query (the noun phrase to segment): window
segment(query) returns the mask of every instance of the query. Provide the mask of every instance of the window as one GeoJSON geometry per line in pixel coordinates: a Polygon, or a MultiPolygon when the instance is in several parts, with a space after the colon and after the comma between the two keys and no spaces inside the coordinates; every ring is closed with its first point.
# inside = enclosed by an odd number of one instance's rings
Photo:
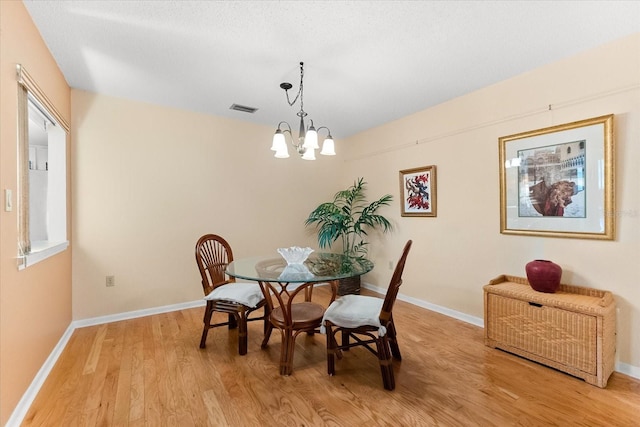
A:
{"type": "Polygon", "coordinates": [[[19,181],[18,185],[19,231],[18,254],[20,270],[65,250],[68,246],[67,231],[67,181],[66,149],[68,126],[22,66],[18,66],[19,111],[18,160],[19,181]]]}

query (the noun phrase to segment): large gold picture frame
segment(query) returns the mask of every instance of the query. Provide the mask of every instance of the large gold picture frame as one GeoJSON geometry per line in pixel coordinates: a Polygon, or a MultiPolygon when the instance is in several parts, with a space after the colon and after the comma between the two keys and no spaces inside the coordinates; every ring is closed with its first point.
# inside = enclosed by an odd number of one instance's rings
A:
{"type": "Polygon", "coordinates": [[[615,223],[613,114],[516,134],[499,138],[500,198],[500,232],[504,234],[590,239],[614,240],[615,223]]]}

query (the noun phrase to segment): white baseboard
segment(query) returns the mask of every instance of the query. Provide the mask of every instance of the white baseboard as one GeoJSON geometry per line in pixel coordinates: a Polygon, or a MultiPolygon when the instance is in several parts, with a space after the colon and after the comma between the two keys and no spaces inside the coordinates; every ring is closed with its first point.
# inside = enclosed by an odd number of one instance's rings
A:
{"type": "Polygon", "coordinates": [[[640,367],[638,367],[628,364],[620,362],[616,362],[615,369],[615,371],[629,376],[638,379],[640,379],[640,367]]]}
{"type": "MultiPolygon", "coordinates": [[[[414,305],[460,320],[480,327],[484,327],[484,320],[481,318],[473,316],[421,300],[398,293],[397,299],[408,302],[414,305]]],[[[380,288],[363,282],[362,287],[373,291],[383,295],[386,293],[386,288],[380,288]]]]}
{"type": "MultiPolygon", "coordinates": [[[[204,299],[188,302],[140,310],[73,321],[71,323],[39,371],[14,410],[4,427],[19,427],[38,393],[76,328],[91,326],[163,313],[204,306],[204,299]]],[[[483,319],[401,294],[398,294],[398,299],[418,306],[480,327],[484,327],[483,319]]],[[[620,362],[616,362],[615,371],[640,380],[640,367],[635,366],[620,362]]],[[[386,289],[377,287],[363,282],[362,287],[383,295],[386,293],[386,289]]]]}
{"type": "Polygon", "coordinates": [[[38,372],[18,403],[12,414],[5,425],[5,427],[17,427],[21,425],[26,414],[32,403],[58,359],[60,355],[66,346],[75,329],[72,322],[54,348],[38,372]]]}
{"type": "Polygon", "coordinates": [[[205,300],[198,300],[189,302],[138,310],[115,314],[73,321],[74,329],[77,328],[102,324],[131,319],[169,312],[192,308],[196,307],[205,306],[205,300]]]}

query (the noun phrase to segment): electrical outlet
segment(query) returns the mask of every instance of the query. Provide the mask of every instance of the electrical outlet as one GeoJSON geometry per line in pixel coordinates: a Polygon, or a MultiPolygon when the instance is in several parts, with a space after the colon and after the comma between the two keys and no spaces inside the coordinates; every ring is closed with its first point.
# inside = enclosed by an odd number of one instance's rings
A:
{"type": "Polygon", "coordinates": [[[393,261],[389,261],[389,270],[393,270],[393,261]]]}
{"type": "Polygon", "coordinates": [[[111,287],[115,286],[115,276],[109,275],[111,276],[106,276],[106,285],[107,287],[111,287]]]}

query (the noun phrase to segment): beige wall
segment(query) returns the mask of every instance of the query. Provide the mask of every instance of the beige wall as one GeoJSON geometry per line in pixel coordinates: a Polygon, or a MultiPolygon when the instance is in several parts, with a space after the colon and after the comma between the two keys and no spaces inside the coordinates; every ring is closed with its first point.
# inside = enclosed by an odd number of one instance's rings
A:
{"type": "Polygon", "coordinates": [[[317,246],[314,237],[304,228],[304,219],[317,204],[333,195],[339,170],[344,166],[344,158],[319,156],[317,161],[309,162],[293,156],[288,159],[276,159],[269,149],[274,129],[242,122],[120,99],[72,89],[72,100],[74,241],[73,268],[73,318],[81,319],[197,300],[203,297],[194,257],[194,246],[200,235],[211,232],[221,234],[230,242],[237,257],[275,252],[277,247],[297,245],[317,246]],[[106,288],[105,275],[114,275],[116,286],[106,288]]]}
{"type": "MultiPolygon", "coordinates": [[[[409,296],[477,317],[483,317],[483,286],[492,278],[504,273],[525,276],[524,265],[534,259],[551,259],[563,267],[563,282],[613,291],[619,308],[617,357],[620,362],[640,370],[640,175],[638,164],[640,157],[640,33],[636,35],[557,63],[552,64],[355,136],[349,140],[345,166],[351,173],[368,176],[372,192],[398,194],[398,170],[434,164],[437,168],[438,218],[401,218],[397,202],[393,214],[398,231],[385,239],[389,247],[377,246],[374,260],[377,266],[387,266],[389,260],[397,258],[405,239],[414,238],[414,245],[407,264],[402,292],[409,296]],[[598,116],[615,113],[616,187],[616,209],[617,235],[615,241],[605,241],[500,235],[498,137],[598,116]]],[[[373,283],[387,283],[390,273],[389,269],[377,267],[367,279],[373,283]]]]}
{"type": "MultiPolygon", "coordinates": [[[[17,130],[16,126],[17,96],[16,63],[22,64],[45,92],[63,118],[70,122],[70,89],[41,38],[22,2],[14,1],[0,1],[0,187],[4,199],[4,189],[11,189],[14,194],[14,210],[10,212],[0,211],[0,424],[4,425],[21,397],[71,322],[71,248],[22,271],[17,271],[17,211],[16,207],[17,181],[17,130]]],[[[71,205],[69,201],[67,212],[71,213],[71,205]]]]}

